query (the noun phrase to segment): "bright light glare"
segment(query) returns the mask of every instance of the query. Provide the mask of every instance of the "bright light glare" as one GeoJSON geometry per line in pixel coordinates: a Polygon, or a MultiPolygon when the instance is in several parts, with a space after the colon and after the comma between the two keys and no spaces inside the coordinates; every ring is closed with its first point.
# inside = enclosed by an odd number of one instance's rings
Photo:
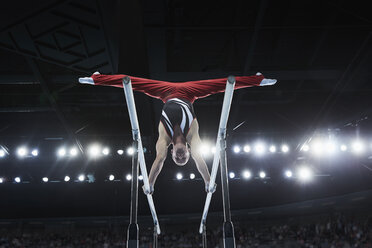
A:
{"type": "Polygon", "coordinates": [[[5,151],[2,149],[0,149],[0,157],[4,157],[5,155],[5,151]]]}
{"type": "Polygon", "coordinates": [[[70,150],[70,154],[71,156],[75,156],[79,153],[78,152],[77,148],[71,148],[70,150]]]}
{"type": "Polygon", "coordinates": [[[251,151],[251,147],[249,145],[245,145],[243,148],[243,149],[245,153],[249,153],[251,151]]]}
{"type": "Polygon", "coordinates": [[[21,178],[19,177],[15,177],[14,180],[16,183],[20,183],[21,182],[21,178]]]}
{"type": "Polygon", "coordinates": [[[308,152],[310,148],[309,145],[305,144],[301,147],[301,151],[307,152],[307,150],[308,152]]]}
{"type": "Polygon", "coordinates": [[[27,149],[24,147],[20,147],[19,149],[18,147],[17,153],[19,157],[23,157],[26,156],[27,152],[27,149]]]}
{"type": "Polygon", "coordinates": [[[263,171],[262,170],[259,174],[259,176],[262,180],[263,179],[266,177],[266,173],[263,171]]]}
{"type": "Polygon", "coordinates": [[[298,177],[302,182],[306,182],[311,181],[311,180],[313,177],[313,173],[311,169],[307,167],[302,167],[298,169],[298,177]]]}
{"type": "Polygon", "coordinates": [[[61,157],[65,156],[66,155],[66,151],[65,148],[60,148],[57,152],[58,156],[61,157]]]}
{"type": "Polygon", "coordinates": [[[190,174],[190,178],[191,180],[195,179],[195,174],[193,173],[190,174]]]}
{"type": "Polygon", "coordinates": [[[288,145],[282,145],[281,149],[283,153],[287,153],[289,150],[289,149],[288,145]]]}
{"type": "Polygon", "coordinates": [[[114,175],[110,175],[109,177],[109,181],[113,181],[115,178],[115,176],[114,175]]]}
{"type": "Polygon", "coordinates": [[[143,176],[141,175],[139,175],[138,179],[141,180],[143,180],[143,176]]]}
{"type": "Polygon", "coordinates": [[[318,156],[322,155],[324,148],[322,142],[318,140],[317,140],[312,143],[312,147],[311,147],[314,154],[318,156]]]}
{"type": "Polygon", "coordinates": [[[180,173],[177,173],[176,176],[177,180],[181,180],[183,177],[184,176],[180,173]]]}
{"type": "Polygon", "coordinates": [[[102,153],[107,156],[108,155],[110,151],[109,152],[109,148],[105,147],[104,149],[103,147],[102,153]]]}
{"type": "Polygon", "coordinates": [[[85,175],[79,175],[78,180],[81,182],[85,180],[85,175]]]}
{"type": "Polygon", "coordinates": [[[126,176],[126,180],[129,181],[132,179],[132,175],[131,174],[127,174],[126,176]]]}
{"type": "Polygon", "coordinates": [[[238,153],[242,150],[241,149],[240,147],[236,145],[236,147],[235,145],[233,149],[234,153],[238,153]]]}
{"type": "Polygon", "coordinates": [[[100,154],[100,146],[96,144],[92,145],[91,145],[88,150],[89,155],[93,158],[97,158],[100,154]]]}
{"type": "Polygon", "coordinates": [[[287,170],[285,171],[285,175],[287,178],[291,178],[293,175],[292,171],[291,170],[287,170]]]}
{"type": "Polygon", "coordinates": [[[243,178],[247,179],[251,178],[251,172],[247,170],[245,170],[244,172],[243,170],[242,176],[243,174],[243,178]]]}
{"type": "Polygon", "coordinates": [[[340,146],[340,150],[344,152],[345,151],[347,151],[347,146],[343,144],[343,145],[340,146]]]}
{"type": "Polygon", "coordinates": [[[263,143],[256,143],[254,147],[255,152],[257,155],[261,155],[264,154],[265,150],[265,147],[263,143]]]}
{"type": "Polygon", "coordinates": [[[269,150],[271,153],[275,153],[276,151],[276,147],[273,145],[271,145],[269,149],[269,150]]]}
{"type": "Polygon", "coordinates": [[[0,183],[3,183],[4,181],[4,179],[2,178],[0,178],[0,183]]]}
{"type": "Polygon", "coordinates": [[[216,147],[212,147],[211,150],[212,154],[215,154],[216,150],[216,147]]]}
{"type": "Polygon", "coordinates": [[[353,151],[357,154],[363,153],[365,148],[363,142],[359,140],[357,140],[352,143],[352,147],[353,151]]]}
{"type": "Polygon", "coordinates": [[[124,151],[120,149],[121,150],[119,150],[116,152],[120,155],[123,155],[124,151]]]}
{"type": "Polygon", "coordinates": [[[65,183],[66,182],[70,181],[70,177],[69,176],[65,176],[64,179],[65,183]]]}
{"type": "Polygon", "coordinates": [[[336,146],[335,142],[329,141],[328,143],[327,141],[326,148],[328,154],[333,154],[336,150],[336,146]]]}
{"type": "Polygon", "coordinates": [[[44,182],[48,182],[49,181],[48,177],[43,177],[42,180],[44,182]]]}
{"type": "Polygon", "coordinates": [[[231,172],[230,171],[229,176],[231,179],[234,178],[235,178],[235,173],[233,172],[231,172]]]}
{"type": "Polygon", "coordinates": [[[37,149],[33,149],[35,150],[32,150],[31,154],[36,157],[37,155],[38,157],[39,151],[37,149]]]}
{"type": "Polygon", "coordinates": [[[211,151],[211,149],[209,145],[207,144],[202,144],[200,148],[200,153],[203,155],[209,155],[211,151]]]}
{"type": "Polygon", "coordinates": [[[130,147],[127,149],[127,154],[129,155],[133,155],[135,151],[134,152],[134,148],[130,147]]]}

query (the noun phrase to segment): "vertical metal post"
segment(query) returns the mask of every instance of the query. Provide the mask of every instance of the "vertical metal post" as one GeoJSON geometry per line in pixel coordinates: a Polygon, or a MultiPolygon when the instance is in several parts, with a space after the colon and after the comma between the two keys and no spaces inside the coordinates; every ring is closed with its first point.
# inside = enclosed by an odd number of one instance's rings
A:
{"type": "Polygon", "coordinates": [[[226,152],[226,130],[222,133],[220,133],[221,137],[220,143],[221,147],[220,148],[220,158],[221,180],[222,189],[223,203],[224,219],[223,228],[223,240],[224,248],[234,248],[237,246],[235,245],[234,228],[231,220],[230,201],[229,197],[228,176],[226,152]]]}
{"type": "Polygon", "coordinates": [[[133,134],[133,148],[135,152],[134,153],[132,159],[132,170],[131,193],[131,198],[130,219],[130,223],[128,227],[127,236],[127,248],[139,248],[139,228],[137,222],[138,197],[138,173],[139,169],[138,152],[138,139],[134,137],[137,134],[133,134]]]}
{"type": "Polygon", "coordinates": [[[158,248],[158,235],[156,227],[154,225],[153,238],[153,247],[151,248],[158,248]]]}
{"type": "Polygon", "coordinates": [[[207,248],[207,238],[206,225],[203,225],[202,241],[202,246],[203,248],[207,248]]]}

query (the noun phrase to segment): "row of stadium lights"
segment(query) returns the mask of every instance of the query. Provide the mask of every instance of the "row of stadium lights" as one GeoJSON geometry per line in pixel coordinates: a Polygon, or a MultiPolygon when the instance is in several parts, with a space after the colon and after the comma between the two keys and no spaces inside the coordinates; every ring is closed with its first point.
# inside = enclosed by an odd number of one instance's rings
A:
{"type": "MultiPolygon", "coordinates": [[[[344,144],[338,144],[334,141],[314,140],[314,141],[304,144],[300,149],[301,152],[306,153],[310,152],[317,156],[327,155],[331,155],[337,153],[338,151],[343,152],[351,151],[355,154],[362,154],[366,151],[367,147],[366,143],[360,140],[354,140],[350,145],[344,144]]],[[[285,144],[281,145],[280,149],[273,145],[267,145],[262,142],[258,142],[252,146],[248,145],[240,146],[236,144],[233,148],[233,152],[237,154],[244,153],[249,153],[253,152],[257,155],[263,155],[268,152],[271,153],[276,153],[279,151],[284,154],[289,152],[290,150],[289,146],[285,144]]],[[[206,145],[203,149],[203,154],[207,155],[209,150],[206,145]]],[[[215,148],[210,148],[211,153],[215,152],[215,148]]]]}
{"type": "MultiPolygon", "coordinates": [[[[296,176],[299,180],[305,182],[310,181],[313,176],[313,171],[308,167],[304,166],[298,168],[296,176]]],[[[245,170],[241,173],[241,177],[246,180],[254,178],[254,175],[249,170],[245,170]]],[[[294,173],[290,170],[286,170],[283,175],[287,178],[295,177],[294,173]]],[[[256,178],[263,179],[267,178],[266,172],[261,170],[258,174],[256,178]]],[[[86,177],[84,174],[80,174],[77,178],[77,181],[82,182],[86,181],[86,177]]],[[[185,180],[182,173],[176,173],[176,180],[185,180]]],[[[229,178],[233,179],[237,178],[235,172],[229,172],[229,178]]],[[[115,181],[115,175],[108,175],[107,180],[111,181],[115,181]]],[[[192,172],[189,176],[189,180],[194,180],[197,176],[192,172]]],[[[63,181],[68,183],[71,179],[71,176],[66,175],[63,181]]],[[[15,177],[14,180],[15,183],[21,183],[21,177],[15,177]]],[[[132,175],[127,173],[126,178],[127,182],[128,181],[132,180],[132,175]]],[[[49,182],[49,177],[43,177],[42,180],[45,183],[49,182]]],[[[4,178],[0,177],[0,184],[5,182],[4,178]]],[[[142,174],[138,176],[139,180],[143,180],[142,174]]]]}
{"type": "MultiPolygon", "coordinates": [[[[320,140],[315,140],[311,142],[303,145],[300,150],[304,153],[311,152],[315,155],[320,156],[326,154],[330,155],[334,154],[338,151],[345,152],[349,150],[356,154],[362,154],[366,149],[366,143],[360,140],[356,140],[349,145],[345,144],[338,144],[334,141],[320,140]]],[[[283,144],[279,147],[272,145],[268,145],[263,142],[257,142],[254,144],[241,146],[237,145],[233,146],[233,152],[237,154],[246,153],[246,154],[253,153],[256,155],[261,156],[267,153],[272,153],[272,154],[280,152],[284,154],[289,153],[290,148],[287,144],[283,144]]],[[[97,144],[95,144],[88,147],[87,151],[89,156],[92,158],[97,158],[101,156],[108,156],[111,150],[107,147],[102,147],[97,144]]],[[[57,150],[57,156],[61,158],[66,157],[76,157],[79,153],[78,149],[75,147],[68,148],[62,147],[57,150]]],[[[19,147],[16,152],[17,156],[22,158],[27,157],[37,157],[39,153],[38,149],[34,149],[30,150],[26,147],[19,147]]],[[[207,144],[203,144],[200,148],[200,152],[206,157],[216,152],[216,148],[207,144]]],[[[126,151],[127,155],[131,156],[136,151],[130,146],[126,151]]],[[[6,153],[4,149],[0,148],[0,158],[5,157],[6,153]]],[[[116,151],[120,155],[124,155],[124,150],[120,149],[116,151]]]]}
{"type": "MultiPolygon", "coordinates": [[[[77,176],[76,181],[81,182],[82,182],[86,181],[87,177],[85,176],[87,175],[81,174],[77,176]]],[[[16,183],[20,183],[22,182],[21,177],[18,176],[14,178],[13,182],[16,183]]],[[[71,181],[71,177],[67,175],[66,175],[63,180],[65,182],[69,182],[71,181]]],[[[107,178],[108,181],[113,181],[115,180],[115,176],[113,175],[109,175],[107,178]]],[[[44,177],[40,180],[45,183],[49,182],[49,178],[48,177],[44,177]]],[[[129,181],[132,179],[132,176],[129,174],[126,175],[126,180],[129,181]]],[[[6,181],[5,178],[1,177],[0,178],[0,184],[5,182],[6,181]]],[[[144,180],[143,179],[142,175],[139,175],[138,179],[140,180],[144,180]]],[[[59,182],[58,180],[57,182],[59,182]]]]}
{"type": "MultiPolygon", "coordinates": [[[[101,156],[106,156],[110,154],[110,149],[107,147],[101,147],[98,145],[93,145],[89,147],[88,148],[88,152],[89,156],[93,158],[97,158],[101,156]]],[[[36,149],[31,149],[31,150],[24,146],[20,147],[16,150],[16,155],[21,158],[30,157],[37,157],[39,154],[39,150],[35,148],[36,149]]],[[[58,149],[56,153],[59,158],[68,157],[75,157],[79,154],[79,150],[75,147],[68,148],[62,147],[58,149]]],[[[134,154],[134,148],[130,147],[126,149],[126,153],[130,156],[134,154]]],[[[7,154],[4,149],[0,148],[0,158],[5,157],[7,154]]],[[[119,155],[123,155],[124,154],[124,150],[120,149],[116,151],[119,155]]]]}

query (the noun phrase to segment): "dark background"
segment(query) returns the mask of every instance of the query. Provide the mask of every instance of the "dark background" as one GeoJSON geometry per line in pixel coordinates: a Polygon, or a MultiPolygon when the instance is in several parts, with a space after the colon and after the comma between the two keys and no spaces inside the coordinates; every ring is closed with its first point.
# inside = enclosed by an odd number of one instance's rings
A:
{"type": "MultiPolygon", "coordinates": [[[[236,210],[270,206],[339,195],[372,189],[371,155],[372,151],[371,123],[370,119],[372,102],[371,43],[372,22],[369,8],[361,1],[221,1],[169,1],[163,0],[133,1],[15,1],[2,5],[0,14],[0,144],[7,152],[7,156],[0,159],[0,176],[6,179],[0,186],[0,218],[129,215],[130,183],[124,178],[131,168],[130,156],[117,156],[115,151],[120,148],[124,149],[131,145],[131,130],[122,89],[78,84],[78,77],[88,76],[95,71],[108,74],[118,73],[168,81],[182,81],[224,77],[231,75],[250,75],[260,71],[268,78],[275,78],[279,80],[275,86],[244,89],[235,92],[228,125],[228,143],[230,149],[235,144],[251,143],[258,139],[277,144],[288,143],[291,150],[287,155],[279,153],[258,159],[251,155],[234,154],[228,148],[228,168],[238,174],[244,169],[250,169],[255,175],[263,168],[270,177],[265,180],[254,179],[247,181],[238,178],[230,181],[232,210],[236,210]],[[366,153],[358,157],[348,153],[322,160],[302,155],[299,149],[305,141],[321,134],[349,141],[359,136],[368,146],[366,153]],[[286,180],[282,175],[283,170],[297,167],[304,163],[309,164],[318,174],[314,182],[304,185],[295,180],[286,180]],[[111,154],[107,157],[95,160],[88,159],[86,151],[91,142],[98,142],[111,148],[111,154]],[[80,156],[75,159],[57,159],[55,152],[62,145],[80,147],[80,156]],[[19,145],[39,148],[41,154],[35,158],[18,159],[14,153],[19,145]],[[63,177],[68,174],[75,179],[79,173],[93,174],[96,179],[94,183],[62,182],[63,177]],[[22,176],[23,184],[12,183],[14,176],[22,176]],[[118,180],[114,182],[107,182],[108,174],[114,174],[118,180]],[[45,175],[55,182],[41,183],[45,175]]],[[[169,157],[155,187],[154,199],[159,214],[201,213],[204,202],[204,185],[191,160],[184,168],[176,167],[169,157]],[[176,172],[197,174],[197,180],[174,181],[176,172]]],[[[138,114],[149,171],[153,159],[162,102],[135,92],[138,114]]],[[[194,105],[202,139],[213,142],[216,136],[223,94],[218,94],[197,101],[194,105]]],[[[219,187],[212,201],[211,212],[223,209],[219,187]]],[[[145,197],[140,193],[139,212],[142,216],[149,214],[145,197]]]]}

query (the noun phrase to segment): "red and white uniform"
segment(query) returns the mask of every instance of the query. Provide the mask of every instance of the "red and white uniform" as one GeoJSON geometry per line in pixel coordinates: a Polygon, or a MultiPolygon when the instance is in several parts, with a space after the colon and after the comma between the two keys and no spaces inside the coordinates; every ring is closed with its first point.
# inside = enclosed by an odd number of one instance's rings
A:
{"type": "MultiPolygon", "coordinates": [[[[164,102],[173,98],[185,99],[192,103],[197,99],[206,97],[213,94],[224,92],[226,86],[227,78],[212,79],[204,80],[181,82],[171,82],[148,79],[130,76],[133,91],[137,91],[142,92],[154,98],[160,99],[164,102]]],[[[128,75],[103,75],[98,73],[86,78],[79,78],[80,83],[84,83],[96,85],[111,86],[123,88],[122,79],[128,75]]],[[[265,79],[262,74],[251,76],[239,76],[235,77],[236,80],[235,89],[239,89],[248,87],[257,86],[270,85],[275,84],[276,80],[269,79],[265,79]]]]}

